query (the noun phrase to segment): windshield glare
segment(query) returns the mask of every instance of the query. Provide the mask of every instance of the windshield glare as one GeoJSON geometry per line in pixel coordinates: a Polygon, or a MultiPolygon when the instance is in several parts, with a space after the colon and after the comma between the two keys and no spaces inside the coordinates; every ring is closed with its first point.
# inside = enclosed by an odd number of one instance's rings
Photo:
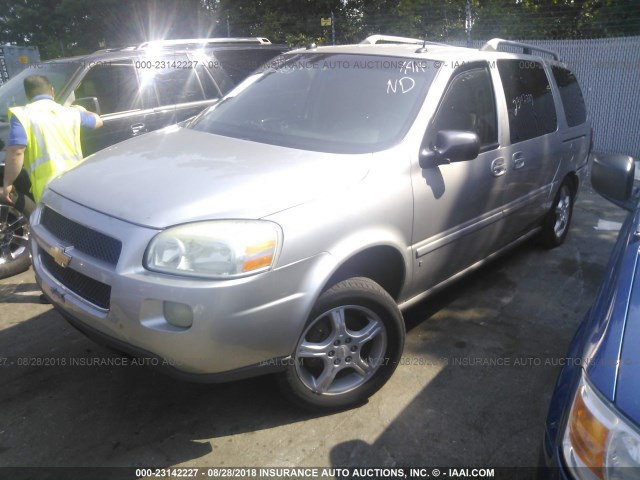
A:
{"type": "Polygon", "coordinates": [[[399,142],[406,133],[419,109],[436,70],[428,66],[424,60],[392,57],[317,53],[290,55],[277,58],[264,67],[262,76],[248,78],[249,85],[243,83],[216,106],[197,119],[190,127],[201,131],[263,143],[309,150],[343,153],[364,153],[381,150],[399,142]]]}
{"type": "Polygon", "coordinates": [[[8,115],[8,109],[14,106],[26,105],[27,101],[24,91],[23,82],[24,78],[31,75],[43,75],[47,77],[53,85],[55,92],[60,92],[70,80],[74,74],[82,65],[80,62],[54,62],[47,63],[39,63],[32,67],[28,67],[10,80],[0,88],[0,120],[7,121],[8,115]]]}

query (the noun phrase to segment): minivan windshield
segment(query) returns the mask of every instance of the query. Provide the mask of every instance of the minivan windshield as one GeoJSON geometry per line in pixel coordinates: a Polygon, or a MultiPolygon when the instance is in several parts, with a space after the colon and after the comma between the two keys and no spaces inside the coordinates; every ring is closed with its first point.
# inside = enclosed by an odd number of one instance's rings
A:
{"type": "Polygon", "coordinates": [[[24,78],[31,75],[43,75],[47,77],[53,85],[55,92],[61,92],[63,88],[71,79],[77,70],[82,67],[82,62],[70,62],[52,61],[50,62],[38,63],[23,70],[0,88],[0,121],[7,121],[8,115],[8,109],[14,106],[26,105],[27,101],[24,91],[23,82],[24,78]]]}
{"type": "Polygon", "coordinates": [[[427,90],[437,71],[423,59],[342,54],[304,53],[281,56],[268,63],[261,72],[249,78],[226,96],[222,101],[192,122],[190,128],[215,134],[258,142],[307,150],[341,153],[364,153],[382,150],[400,141],[407,132],[423,102],[427,90]]]}

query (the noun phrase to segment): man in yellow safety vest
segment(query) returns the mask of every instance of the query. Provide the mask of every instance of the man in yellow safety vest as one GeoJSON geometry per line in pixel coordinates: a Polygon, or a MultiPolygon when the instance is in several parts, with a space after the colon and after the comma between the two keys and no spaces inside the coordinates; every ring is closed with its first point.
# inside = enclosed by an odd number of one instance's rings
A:
{"type": "Polygon", "coordinates": [[[10,130],[5,161],[4,186],[0,199],[10,204],[14,203],[14,183],[22,168],[26,170],[31,182],[31,192],[36,203],[39,201],[45,187],[50,180],[77,164],[83,159],[80,140],[80,131],[82,127],[93,129],[101,127],[103,123],[98,115],[87,111],[81,107],[65,107],[54,102],[54,88],[47,77],[40,75],[32,75],[24,79],[24,89],[30,103],[23,107],[13,107],[9,109],[10,130]]]}

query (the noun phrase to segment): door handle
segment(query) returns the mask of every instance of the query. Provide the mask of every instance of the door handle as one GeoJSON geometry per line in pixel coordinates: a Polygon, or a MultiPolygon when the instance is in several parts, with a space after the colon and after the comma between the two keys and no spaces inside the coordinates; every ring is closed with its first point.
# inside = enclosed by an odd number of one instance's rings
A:
{"type": "Polygon", "coordinates": [[[132,135],[135,136],[143,134],[148,132],[148,128],[147,130],[145,123],[135,123],[137,124],[132,124],[130,127],[132,135]]]}
{"type": "Polygon", "coordinates": [[[519,169],[525,166],[525,157],[524,152],[515,152],[512,156],[513,161],[514,165],[514,169],[519,169]]]}
{"type": "Polygon", "coordinates": [[[493,160],[491,164],[491,174],[497,177],[504,175],[506,173],[507,169],[506,163],[504,158],[503,157],[499,157],[499,158],[493,160]]]}

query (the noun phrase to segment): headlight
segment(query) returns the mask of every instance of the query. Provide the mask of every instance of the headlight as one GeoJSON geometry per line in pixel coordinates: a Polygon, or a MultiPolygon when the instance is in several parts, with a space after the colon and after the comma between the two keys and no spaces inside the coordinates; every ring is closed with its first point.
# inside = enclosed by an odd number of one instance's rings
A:
{"type": "Polygon", "coordinates": [[[637,478],[640,461],[640,434],[637,429],[620,416],[606,400],[602,398],[588,382],[583,375],[573,403],[564,437],[563,448],[565,461],[577,478],[584,480],[600,479],[605,480],[623,480],[637,478]]]}
{"type": "Polygon", "coordinates": [[[144,266],[149,270],[169,274],[219,279],[236,278],[266,271],[273,265],[282,243],[282,232],[279,226],[271,222],[264,221],[221,220],[192,223],[170,228],[155,236],[147,248],[144,266]]]}

